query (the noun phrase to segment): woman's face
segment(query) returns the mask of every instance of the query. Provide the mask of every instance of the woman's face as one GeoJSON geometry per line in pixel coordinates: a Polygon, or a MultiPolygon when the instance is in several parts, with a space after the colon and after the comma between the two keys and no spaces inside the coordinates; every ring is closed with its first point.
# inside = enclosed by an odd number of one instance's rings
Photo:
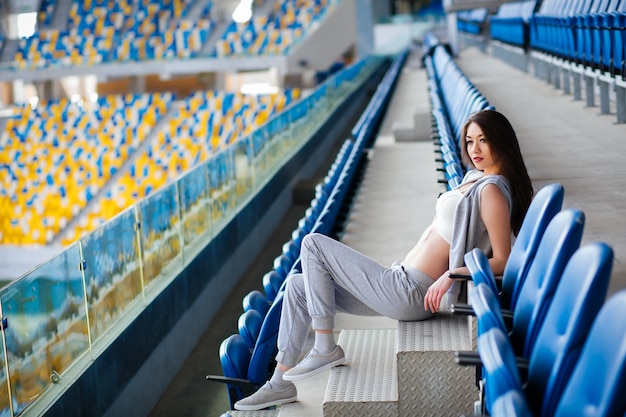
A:
{"type": "Polygon", "coordinates": [[[487,175],[492,174],[496,174],[499,172],[499,168],[491,151],[488,140],[484,135],[482,129],[476,123],[472,122],[468,127],[465,139],[467,153],[476,169],[483,171],[487,175]]]}

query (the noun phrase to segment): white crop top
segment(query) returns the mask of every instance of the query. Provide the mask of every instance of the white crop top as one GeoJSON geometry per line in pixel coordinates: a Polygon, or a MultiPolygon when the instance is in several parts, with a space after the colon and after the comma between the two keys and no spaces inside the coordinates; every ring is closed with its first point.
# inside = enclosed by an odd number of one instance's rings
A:
{"type": "Polygon", "coordinates": [[[452,239],[453,225],[457,206],[463,195],[463,193],[458,189],[454,189],[444,193],[437,199],[436,208],[436,213],[432,225],[446,242],[450,243],[452,239]]]}

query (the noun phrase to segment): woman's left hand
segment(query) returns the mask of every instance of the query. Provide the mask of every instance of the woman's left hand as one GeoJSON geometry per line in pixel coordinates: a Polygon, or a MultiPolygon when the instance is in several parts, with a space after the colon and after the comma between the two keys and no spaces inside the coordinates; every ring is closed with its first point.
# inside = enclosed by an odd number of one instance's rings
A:
{"type": "Polygon", "coordinates": [[[424,298],[424,309],[429,310],[433,313],[439,311],[441,300],[453,283],[453,279],[449,277],[450,271],[447,271],[429,287],[424,298]]]}

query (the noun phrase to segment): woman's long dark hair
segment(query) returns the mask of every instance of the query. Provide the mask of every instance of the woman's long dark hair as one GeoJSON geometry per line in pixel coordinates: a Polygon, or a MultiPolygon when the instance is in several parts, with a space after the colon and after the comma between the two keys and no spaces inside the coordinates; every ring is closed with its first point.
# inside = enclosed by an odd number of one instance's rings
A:
{"type": "Polygon", "coordinates": [[[516,237],[521,226],[533,196],[534,192],[521,152],[515,131],[506,117],[497,111],[491,110],[483,110],[471,115],[463,128],[461,139],[461,145],[463,161],[468,166],[474,166],[468,153],[465,139],[469,125],[474,122],[480,127],[494,157],[500,168],[500,173],[508,180],[511,187],[513,202],[511,217],[511,227],[516,237]]]}

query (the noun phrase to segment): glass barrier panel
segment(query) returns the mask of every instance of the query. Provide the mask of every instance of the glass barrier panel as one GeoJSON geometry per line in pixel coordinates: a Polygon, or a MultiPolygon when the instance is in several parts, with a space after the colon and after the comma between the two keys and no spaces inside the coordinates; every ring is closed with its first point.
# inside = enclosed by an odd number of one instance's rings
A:
{"type": "Polygon", "coordinates": [[[267,138],[266,130],[261,128],[253,132],[250,136],[252,140],[254,159],[253,165],[255,170],[255,180],[257,187],[261,185],[266,180],[268,171],[267,148],[268,136],[267,138]]]}
{"type": "Polygon", "coordinates": [[[181,225],[176,183],[172,183],[146,198],[138,204],[138,209],[141,226],[141,238],[144,284],[145,288],[156,279],[163,275],[167,275],[169,271],[182,267],[181,225]]]}
{"type": "Polygon", "coordinates": [[[252,192],[254,185],[253,153],[252,140],[248,135],[234,143],[228,151],[233,154],[234,164],[235,194],[235,198],[236,204],[242,201],[252,192]]]}
{"type": "Polygon", "coordinates": [[[133,208],[121,213],[112,220],[80,240],[82,253],[86,266],[84,273],[87,287],[87,299],[89,311],[89,319],[92,343],[99,339],[127,309],[132,302],[140,302],[142,293],[141,265],[135,226],[136,220],[133,208]]]}
{"type": "Polygon", "coordinates": [[[209,172],[210,194],[212,222],[213,226],[213,233],[215,234],[222,229],[225,224],[229,219],[229,214],[234,206],[234,200],[231,192],[232,184],[232,168],[233,164],[230,157],[232,154],[225,151],[221,151],[206,164],[209,172]]]}
{"type": "Polygon", "coordinates": [[[197,166],[185,175],[178,181],[179,187],[184,245],[186,246],[196,241],[201,237],[211,236],[211,210],[209,190],[208,164],[204,163],[197,166]]]}
{"type": "MultiPolygon", "coordinates": [[[[60,254],[23,277],[3,288],[0,293],[0,301],[8,326],[5,332],[8,363],[13,400],[13,406],[16,414],[20,412],[46,388],[58,374],[62,374],[75,358],[89,350],[88,325],[84,299],[83,278],[79,266],[81,257],[78,244],[74,244],[60,254]]],[[[0,396],[0,408],[2,415],[9,409],[5,389],[7,385],[2,361],[1,389],[4,394],[0,396]]]]}
{"type": "MultiPolygon", "coordinates": [[[[4,343],[0,346],[4,347],[0,351],[0,412],[0,416],[11,416],[11,406],[9,402],[10,401],[9,388],[7,384],[7,376],[5,364],[4,343]]],[[[14,402],[12,407],[16,407],[16,403],[14,402]]]]}

